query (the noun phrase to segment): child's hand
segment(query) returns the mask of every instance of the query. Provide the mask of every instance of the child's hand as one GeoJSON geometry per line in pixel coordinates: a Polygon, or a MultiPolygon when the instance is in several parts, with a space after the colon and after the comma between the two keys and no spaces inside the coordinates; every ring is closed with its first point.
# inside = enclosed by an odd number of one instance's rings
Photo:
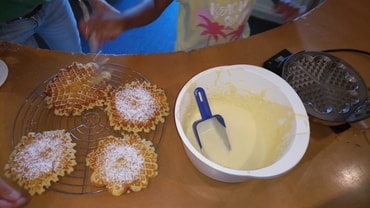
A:
{"type": "Polygon", "coordinates": [[[106,40],[113,40],[117,37],[122,33],[124,29],[120,20],[121,16],[119,11],[113,7],[103,0],[93,0],[92,3],[92,9],[93,11],[89,19],[86,23],[84,20],[79,21],[78,25],[81,35],[86,39],[90,39],[88,38],[95,32],[95,37],[97,42],[101,45],[105,44],[106,40]]]}
{"type": "Polygon", "coordinates": [[[274,7],[274,11],[282,15],[283,20],[287,22],[292,21],[301,14],[305,11],[305,9],[295,6],[289,3],[281,2],[277,2],[274,7]]]}
{"type": "Polygon", "coordinates": [[[24,196],[19,192],[9,185],[4,181],[0,178],[0,207],[3,208],[14,208],[19,207],[23,205],[28,201],[27,197],[24,196]]]}

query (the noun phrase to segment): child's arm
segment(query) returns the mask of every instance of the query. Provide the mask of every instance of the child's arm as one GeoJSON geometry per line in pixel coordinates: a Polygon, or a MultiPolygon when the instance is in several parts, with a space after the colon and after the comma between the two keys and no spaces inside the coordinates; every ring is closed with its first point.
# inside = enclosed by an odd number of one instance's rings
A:
{"type": "Polygon", "coordinates": [[[161,14],[173,0],[143,0],[138,4],[127,10],[121,12],[116,9],[110,5],[104,0],[90,0],[93,10],[90,20],[88,22],[80,21],[79,24],[79,28],[82,35],[86,38],[90,36],[93,31],[95,31],[97,41],[101,44],[108,40],[113,40],[117,37],[124,31],[137,27],[143,26],[150,23],[160,16],[161,14]]]}

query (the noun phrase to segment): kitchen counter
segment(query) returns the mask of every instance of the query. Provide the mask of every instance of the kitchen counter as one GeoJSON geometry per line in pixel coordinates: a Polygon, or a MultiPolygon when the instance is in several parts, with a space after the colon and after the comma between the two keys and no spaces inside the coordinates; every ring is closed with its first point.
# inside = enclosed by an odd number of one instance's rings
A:
{"type": "MultiPolygon", "coordinates": [[[[107,55],[111,62],[127,66],[140,72],[152,82],[166,91],[171,109],[171,114],[167,117],[162,140],[157,150],[159,167],[159,175],[151,179],[149,187],[140,192],[114,197],[107,192],[81,195],[60,193],[53,191],[47,191],[39,196],[33,196],[27,207],[77,207],[81,208],[102,207],[370,207],[370,123],[369,119],[353,124],[351,128],[341,133],[336,134],[327,126],[316,122],[310,121],[311,130],[310,143],[306,153],[300,163],[285,175],[270,179],[251,179],[242,183],[232,184],[215,181],[199,173],[187,158],[175,126],[173,113],[176,97],[182,86],[194,75],[210,67],[235,64],[248,64],[261,66],[265,60],[285,48],[293,53],[305,50],[320,50],[338,48],[350,48],[370,51],[370,12],[370,1],[366,0],[349,1],[345,0],[328,0],[324,4],[299,20],[249,38],[222,45],[202,49],[187,53],[181,52],[145,55],[107,55]]],[[[0,58],[9,66],[9,77],[0,89],[0,167],[3,168],[12,149],[12,130],[17,113],[25,99],[34,89],[60,69],[75,61],[86,62],[94,58],[94,54],[76,54],[38,49],[8,43],[0,41],[0,58]]],[[[334,54],[348,62],[361,74],[368,86],[370,86],[370,56],[351,52],[339,52],[334,54]]]]}

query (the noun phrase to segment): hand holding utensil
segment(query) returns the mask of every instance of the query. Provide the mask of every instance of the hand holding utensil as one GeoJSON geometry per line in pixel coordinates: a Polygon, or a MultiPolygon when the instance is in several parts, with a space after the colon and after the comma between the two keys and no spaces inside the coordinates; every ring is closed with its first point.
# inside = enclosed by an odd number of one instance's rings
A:
{"type": "MultiPolygon", "coordinates": [[[[99,43],[97,41],[95,31],[93,31],[90,36],[88,42],[89,40],[89,44],[90,50],[92,53],[96,53],[97,52],[99,47],[99,43]]],[[[90,20],[90,14],[88,9],[86,5],[83,1],[84,0],[79,0],[79,4],[82,11],[84,21],[87,22],[90,20]]]]}

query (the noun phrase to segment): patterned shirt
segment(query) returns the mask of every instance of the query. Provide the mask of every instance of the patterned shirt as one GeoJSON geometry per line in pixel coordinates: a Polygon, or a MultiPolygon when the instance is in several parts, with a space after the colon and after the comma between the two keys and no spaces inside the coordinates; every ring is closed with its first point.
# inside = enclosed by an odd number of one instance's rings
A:
{"type": "Polygon", "coordinates": [[[251,34],[248,25],[248,20],[251,14],[255,0],[177,0],[180,4],[178,17],[176,50],[182,50],[187,51],[204,47],[228,42],[247,37],[251,34]]]}

